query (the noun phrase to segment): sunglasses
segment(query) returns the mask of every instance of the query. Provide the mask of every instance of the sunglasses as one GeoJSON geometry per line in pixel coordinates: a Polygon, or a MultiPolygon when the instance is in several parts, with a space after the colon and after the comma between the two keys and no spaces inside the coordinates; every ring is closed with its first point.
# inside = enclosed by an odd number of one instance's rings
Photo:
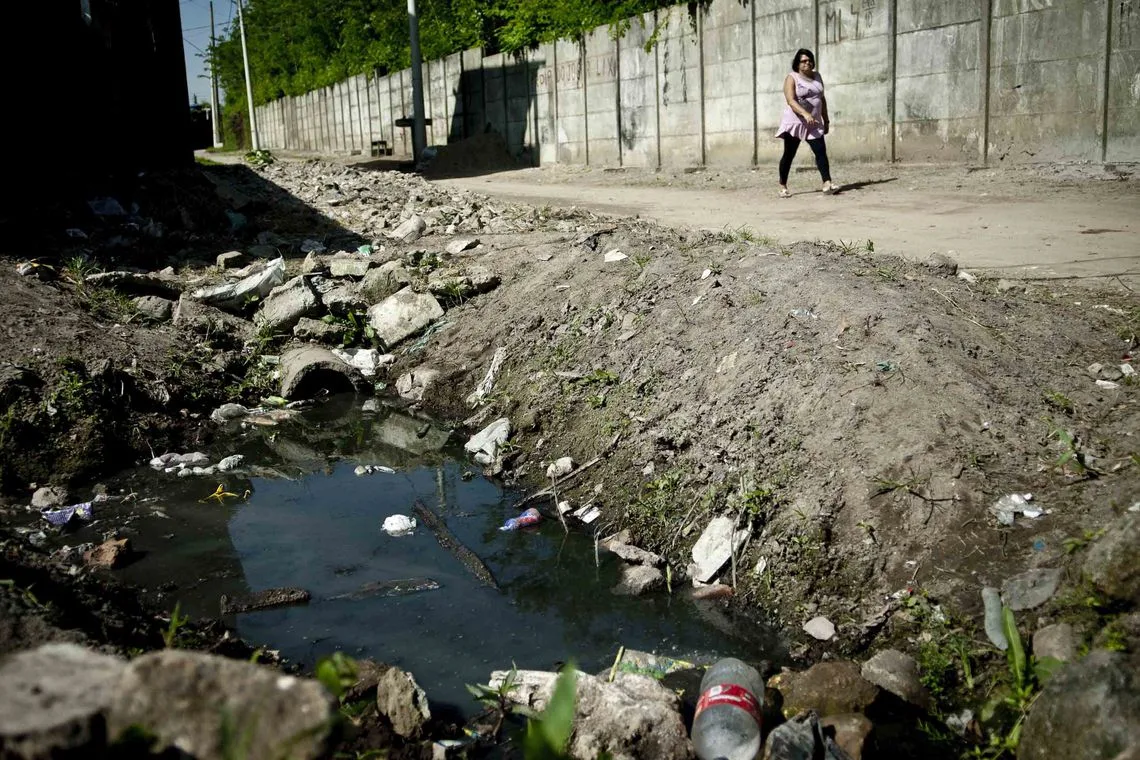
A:
{"type": "Polygon", "coordinates": [[[799,64],[808,63],[814,65],[814,61],[812,59],[804,58],[803,58],[798,61],[799,64]]]}

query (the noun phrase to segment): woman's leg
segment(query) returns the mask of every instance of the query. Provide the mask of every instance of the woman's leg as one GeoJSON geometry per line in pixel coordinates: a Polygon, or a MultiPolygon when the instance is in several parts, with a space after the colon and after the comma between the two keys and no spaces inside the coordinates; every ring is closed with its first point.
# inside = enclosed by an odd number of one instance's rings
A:
{"type": "Polygon", "coordinates": [[[779,163],[779,183],[781,188],[786,188],[791,166],[801,141],[797,138],[787,135],[783,135],[784,149],[783,155],[779,163]]]}
{"type": "Polygon", "coordinates": [[[820,138],[809,140],[808,143],[815,156],[817,167],[819,171],[825,187],[830,187],[831,182],[831,178],[828,159],[826,149],[825,138],[821,137],[820,138]]]}

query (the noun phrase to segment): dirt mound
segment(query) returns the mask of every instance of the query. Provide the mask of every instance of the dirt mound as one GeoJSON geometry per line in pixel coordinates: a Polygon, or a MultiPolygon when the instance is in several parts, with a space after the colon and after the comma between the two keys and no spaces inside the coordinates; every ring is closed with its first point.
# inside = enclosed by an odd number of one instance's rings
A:
{"type": "Polygon", "coordinates": [[[489,132],[437,147],[435,156],[426,167],[423,174],[430,178],[460,177],[523,168],[522,164],[511,154],[503,137],[497,133],[489,132]]]}

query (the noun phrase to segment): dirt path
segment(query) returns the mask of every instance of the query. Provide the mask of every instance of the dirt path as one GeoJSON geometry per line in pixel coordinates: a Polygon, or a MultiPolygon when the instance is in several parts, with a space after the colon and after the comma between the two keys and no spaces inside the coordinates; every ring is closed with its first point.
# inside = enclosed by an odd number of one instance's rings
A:
{"type": "Polygon", "coordinates": [[[671,174],[623,170],[619,172],[562,168],[520,170],[479,177],[441,180],[447,184],[480,192],[506,200],[540,205],[577,206],[605,213],[636,215],[669,225],[716,229],[744,227],[786,243],[804,240],[874,241],[875,251],[921,259],[933,252],[949,253],[964,267],[989,269],[1000,276],[1028,279],[1070,278],[1079,279],[1118,276],[1134,288],[1140,285],[1140,240],[1134,216],[1140,207],[1140,183],[1133,181],[1102,181],[1104,174],[1070,169],[1067,174],[1044,176],[1040,171],[851,166],[837,172],[847,188],[832,198],[818,194],[813,176],[799,172],[791,178],[792,199],[777,199],[767,172],[740,170],[671,174]]]}

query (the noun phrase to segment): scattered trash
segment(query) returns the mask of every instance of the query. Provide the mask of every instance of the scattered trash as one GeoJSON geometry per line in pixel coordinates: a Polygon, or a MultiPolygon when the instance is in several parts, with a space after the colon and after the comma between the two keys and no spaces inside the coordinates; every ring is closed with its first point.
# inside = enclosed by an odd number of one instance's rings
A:
{"type": "Polygon", "coordinates": [[[16,270],[18,275],[23,276],[34,276],[41,280],[47,280],[54,279],[56,272],[54,268],[48,265],[33,261],[25,261],[17,265],[16,270]]]}
{"type": "Polygon", "coordinates": [[[1029,504],[1033,497],[1031,493],[1015,494],[1003,495],[990,509],[991,513],[995,515],[999,524],[1005,526],[1013,526],[1015,515],[1019,513],[1028,518],[1034,519],[1049,513],[1048,511],[1038,506],[1029,504]]]}
{"type": "Polygon", "coordinates": [[[506,348],[498,347],[495,352],[487,372],[483,380],[467,398],[465,403],[471,408],[478,406],[493,389],[496,380],[506,357],[506,348]]]}
{"type": "Polygon", "coordinates": [[[224,484],[219,484],[215,492],[200,500],[200,503],[206,503],[210,501],[215,501],[219,504],[223,504],[226,498],[248,498],[250,492],[246,490],[243,496],[239,497],[238,494],[226,491],[224,484]]]}
{"type": "Polygon", "coordinates": [[[694,716],[691,735],[696,755],[701,760],[736,758],[754,758],[759,755],[761,746],[761,699],[764,693],[764,683],[756,669],[735,658],[724,658],[708,668],[701,682],[701,691],[694,716]]]}
{"type": "Polygon", "coordinates": [[[572,513],[572,516],[586,524],[590,524],[597,520],[601,515],[601,510],[595,506],[589,505],[585,505],[572,513]]]}
{"type": "Polygon", "coordinates": [[[672,673],[684,670],[693,669],[697,665],[687,661],[636,650],[628,649],[623,646],[619,650],[614,662],[609,671],[608,680],[612,681],[617,672],[622,672],[648,676],[659,680],[672,673]]]}
{"type": "Polygon", "coordinates": [[[260,268],[234,283],[226,283],[193,291],[189,296],[193,299],[219,308],[237,311],[241,309],[252,299],[264,299],[273,288],[284,283],[285,265],[282,257],[260,265],[260,268]]]}
{"type": "Polygon", "coordinates": [[[63,526],[69,523],[73,518],[77,518],[82,521],[90,521],[92,518],[92,502],[85,502],[53,510],[46,510],[40,513],[51,525],[58,526],[63,526]]]}
{"type": "Polygon", "coordinates": [[[164,454],[151,460],[149,464],[153,468],[169,472],[190,467],[202,467],[210,465],[210,458],[205,454],[198,451],[184,454],[172,453],[164,454]]]}
{"type": "Polygon", "coordinates": [[[575,466],[574,460],[570,457],[561,457],[549,465],[546,470],[546,477],[549,479],[556,479],[564,477],[574,470],[575,466]]]}
{"type": "Polygon", "coordinates": [[[882,361],[876,362],[876,368],[882,372],[891,372],[898,369],[898,365],[892,361],[882,361]]]}
{"type": "Polygon", "coordinates": [[[409,534],[413,531],[417,524],[415,519],[404,515],[397,514],[385,518],[382,528],[388,534],[395,537],[405,536],[409,534]]]}
{"type": "Polygon", "coordinates": [[[629,257],[618,249],[612,249],[604,254],[604,262],[609,263],[617,262],[628,258],[629,257]]]}
{"type": "Polygon", "coordinates": [[[501,531],[512,531],[537,524],[541,519],[541,514],[536,508],[530,507],[518,516],[507,520],[499,529],[501,531]]]}
{"type": "Polygon", "coordinates": [[[1119,383],[1112,381],[1099,379],[1094,382],[1097,386],[1103,389],[1116,389],[1120,387],[1119,383]]]}
{"type": "Polygon", "coordinates": [[[691,550],[693,564],[690,568],[693,579],[701,583],[708,583],[730,559],[733,553],[741,548],[750,535],[750,531],[747,527],[734,531],[734,519],[726,516],[719,516],[711,520],[691,550]]]}
{"type": "Polygon", "coordinates": [[[969,283],[977,283],[977,277],[971,273],[963,270],[958,272],[957,277],[969,283]]]}
{"type": "Polygon", "coordinates": [[[1130,364],[1125,363],[1120,365],[1120,371],[1122,377],[1133,377],[1137,374],[1135,368],[1130,364]]]}
{"type": "Polygon", "coordinates": [[[997,588],[991,587],[986,587],[981,590],[984,608],[984,627],[987,637],[999,649],[1004,651],[1009,648],[1009,643],[1004,632],[1001,596],[997,588]]]}
{"type": "Polygon", "coordinates": [[[357,253],[363,256],[371,256],[373,249],[372,245],[368,244],[363,244],[357,247],[357,253]]]}
{"type": "Polygon", "coordinates": [[[270,426],[275,426],[283,422],[291,420],[297,416],[297,412],[293,409],[287,408],[285,409],[275,409],[265,410],[259,409],[251,410],[250,415],[243,420],[243,425],[270,426]]]}
{"type": "Polygon", "coordinates": [[[946,716],[945,721],[946,726],[960,736],[966,736],[967,732],[971,730],[971,725],[974,720],[974,712],[968,708],[959,713],[946,716]]]}
{"type": "Polygon", "coordinates": [[[803,625],[803,630],[814,638],[821,641],[827,641],[831,639],[835,636],[836,630],[834,624],[824,616],[816,616],[803,625]]]}
{"type": "Polygon", "coordinates": [[[806,760],[818,758],[820,760],[842,760],[850,757],[836,742],[832,736],[825,734],[817,713],[813,710],[797,716],[793,719],[775,728],[767,738],[764,757],[768,760],[806,760]]]}
{"type": "Polygon", "coordinates": [[[274,395],[272,396],[268,396],[262,399],[262,405],[266,407],[275,408],[279,408],[286,407],[290,402],[283,397],[274,395]]]}
{"type": "Polygon", "coordinates": [[[799,309],[794,309],[789,312],[789,316],[794,318],[803,320],[804,319],[818,320],[818,316],[809,309],[797,308],[799,309]]]}
{"type": "Polygon", "coordinates": [[[702,273],[700,277],[701,280],[705,280],[712,275],[711,269],[706,268],[702,273]]]}
{"type": "Polygon", "coordinates": [[[392,468],[381,465],[359,465],[354,470],[354,475],[361,476],[376,473],[394,474],[396,471],[392,468]]]}

